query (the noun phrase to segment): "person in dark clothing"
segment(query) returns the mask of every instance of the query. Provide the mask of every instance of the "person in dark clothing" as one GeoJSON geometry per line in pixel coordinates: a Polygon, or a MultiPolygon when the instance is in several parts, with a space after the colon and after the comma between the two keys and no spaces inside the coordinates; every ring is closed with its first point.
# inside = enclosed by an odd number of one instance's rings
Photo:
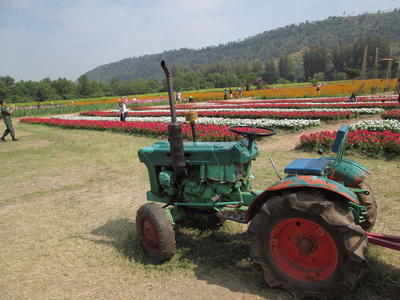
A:
{"type": "Polygon", "coordinates": [[[6,107],[6,103],[5,100],[0,100],[1,106],[1,116],[3,119],[6,126],[6,130],[4,131],[3,135],[0,139],[3,141],[5,141],[5,137],[10,133],[12,138],[12,141],[17,141],[19,140],[15,138],[15,132],[12,123],[12,119],[11,115],[15,107],[14,105],[11,106],[11,110],[6,107]]]}
{"type": "Polygon", "coordinates": [[[351,97],[349,98],[349,102],[357,102],[357,101],[355,93],[352,93],[351,97]]]}

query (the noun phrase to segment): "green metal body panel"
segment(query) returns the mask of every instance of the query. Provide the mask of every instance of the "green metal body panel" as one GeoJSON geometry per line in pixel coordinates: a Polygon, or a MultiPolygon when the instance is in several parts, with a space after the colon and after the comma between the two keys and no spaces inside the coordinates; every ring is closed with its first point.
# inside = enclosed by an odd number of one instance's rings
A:
{"type": "Polygon", "coordinates": [[[311,176],[307,175],[299,176],[293,175],[295,176],[289,176],[282,180],[274,184],[265,190],[264,193],[267,193],[280,190],[302,188],[314,188],[326,190],[340,195],[350,201],[358,204],[359,202],[356,195],[351,191],[347,188],[341,184],[337,182],[323,177],[317,176],[311,176]]]}
{"type": "MultiPolygon", "coordinates": [[[[248,140],[241,140],[243,141],[226,143],[218,142],[213,143],[201,142],[184,142],[184,150],[186,163],[186,167],[192,171],[190,176],[197,176],[196,181],[191,185],[186,185],[185,192],[189,194],[198,194],[199,182],[209,180],[233,183],[243,178],[249,176],[250,162],[258,156],[259,152],[255,142],[249,151],[248,147],[248,140]]],[[[172,170],[170,147],[168,142],[162,141],[141,149],[138,152],[139,159],[146,165],[148,169],[151,188],[151,192],[158,194],[166,189],[160,185],[159,174],[164,170],[172,170]]],[[[226,186],[222,187],[218,188],[225,192],[226,186]]],[[[164,179],[167,176],[161,175],[164,179]]]]}
{"type": "MultiPolygon", "coordinates": [[[[343,158],[340,164],[335,168],[328,174],[327,178],[338,182],[342,182],[347,187],[357,187],[364,179],[366,176],[370,175],[370,171],[365,167],[358,163],[352,160],[343,158]]],[[[330,157],[326,159],[328,159],[332,162],[336,159],[331,157],[330,157]]]]}
{"type": "Polygon", "coordinates": [[[365,208],[360,204],[356,194],[350,189],[340,183],[330,179],[319,176],[301,175],[302,176],[295,175],[291,175],[272,185],[259,195],[255,201],[250,206],[245,217],[248,223],[254,216],[262,205],[264,203],[278,192],[280,193],[284,191],[293,191],[305,189],[316,189],[326,193],[327,194],[331,194],[333,199],[346,203],[352,210],[357,224],[364,220],[365,208]]]}
{"type": "Polygon", "coordinates": [[[257,196],[251,192],[251,181],[254,176],[250,175],[251,162],[259,155],[259,151],[255,143],[250,143],[247,139],[237,142],[224,143],[184,142],[185,165],[188,171],[188,176],[184,178],[177,178],[171,165],[171,156],[169,143],[164,141],[156,143],[150,146],[140,149],[138,153],[139,158],[148,168],[151,189],[147,193],[147,200],[174,206],[167,208],[169,216],[174,222],[188,218],[193,211],[201,210],[202,213],[215,212],[228,205],[241,206],[249,206],[257,196]]]}

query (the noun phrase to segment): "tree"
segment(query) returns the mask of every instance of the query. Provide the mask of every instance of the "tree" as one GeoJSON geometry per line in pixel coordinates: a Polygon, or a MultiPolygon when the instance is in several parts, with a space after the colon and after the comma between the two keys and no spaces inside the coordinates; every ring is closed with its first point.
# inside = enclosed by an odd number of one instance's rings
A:
{"type": "Polygon", "coordinates": [[[146,92],[146,83],[143,79],[139,78],[134,82],[134,86],[135,92],[134,94],[145,94],[146,92]]]}
{"type": "Polygon", "coordinates": [[[226,72],[228,73],[224,73],[223,75],[226,81],[227,86],[225,87],[230,86],[228,87],[237,86],[238,82],[238,78],[237,77],[234,73],[230,72],[226,72]]]}
{"type": "Polygon", "coordinates": [[[289,54],[287,51],[285,54],[281,54],[280,58],[279,59],[278,66],[279,72],[279,76],[286,79],[289,75],[291,73],[292,65],[291,59],[289,54]]]}
{"type": "Polygon", "coordinates": [[[277,73],[272,71],[263,71],[258,73],[258,75],[262,77],[263,81],[268,84],[272,84],[277,83],[279,77],[277,73]]]}
{"type": "Polygon", "coordinates": [[[122,83],[118,78],[112,78],[110,83],[110,87],[111,91],[114,95],[121,95],[122,83]]]}
{"type": "Polygon", "coordinates": [[[63,99],[69,99],[68,96],[69,95],[74,94],[75,88],[76,88],[74,84],[71,80],[67,80],[66,78],[58,78],[58,79],[51,82],[50,84],[56,94],[60,95],[63,99]]]}
{"type": "Polygon", "coordinates": [[[263,65],[261,61],[261,59],[255,59],[253,62],[252,68],[252,72],[255,73],[262,71],[263,67],[263,65]]]}
{"type": "Polygon", "coordinates": [[[12,94],[13,92],[14,80],[15,79],[9,76],[4,76],[6,77],[1,76],[0,79],[0,95],[1,99],[6,99],[10,97],[12,94]]]}
{"type": "Polygon", "coordinates": [[[347,68],[345,71],[345,72],[349,78],[353,80],[353,85],[354,83],[354,79],[360,76],[361,74],[361,70],[359,69],[355,69],[347,68]]]}
{"type": "Polygon", "coordinates": [[[352,50],[352,48],[350,44],[345,44],[342,41],[338,44],[333,45],[333,46],[331,50],[331,58],[334,70],[334,72],[338,73],[341,72],[345,72],[345,69],[351,66],[352,50]]]}
{"type": "Polygon", "coordinates": [[[51,80],[48,78],[44,78],[46,79],[41,80],[36,91],[36,101],[56,100],[61,98],[61,96],[57,95],[54,90],[51,86],[51,80]]]}
{"type": "Polygon", "coordinates": [[[310,46],[303,54],[303,60],[304,72],[305,78],[313,77],[317,73],[321,73],[327,74],[330,70],[330,64],[331,62],[329,52],[325,43],[319,44],[310,46]]]}
{"type": "Polygon", "coordinates": [[[269,56],[271,57],[267,60],[265,67],[265,71],[263,71],[258,73],[263,79],[263,81],[269,84],[271,84],[276,83],[279,77],[277,69],[275,65],[274,59],[273,56],[269,56]]]}
{"type": "Polygon", "coordinates": [[[154,78],[149,80],[146,83],[146,89],[148,93],[154,93],[159,92],[160,88],[160,85],[157,79],[154,78]]]}
{"type": "Polygon", "coordinates": [[[192,70],[186,73],[185,73],[183,78],[184,80],[184,90],[195,90],[199,89],[200,85],[199,86],[198,78],[197,74],[193,71],[192,70]]]}
{"type": "Polygon", "coordinates": [[[77,91],[81,96],[88,97],[90,96],[92,92],[91,89],[90,82],[87,75],[81,75],[78,79],[77,91]]]}
{"type": "Polygon", "coordinates": [[[256,80],[257,80],[257,76],[253,73],[254,74],[243,74],[239,76],[239,80],[240,78],[242,82],[242,85],[246,87],[246,91],[249,91],[250,89],[251,84],[256,80]]]}

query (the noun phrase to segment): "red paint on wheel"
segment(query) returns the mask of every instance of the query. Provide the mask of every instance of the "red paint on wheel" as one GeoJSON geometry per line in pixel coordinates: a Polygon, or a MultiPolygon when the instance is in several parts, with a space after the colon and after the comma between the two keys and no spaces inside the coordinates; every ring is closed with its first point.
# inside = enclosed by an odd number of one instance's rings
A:
{"type": "Polygon", "coordinates": [[[154,225],[148,218],[144,217],[141,220],[140,229],[144,245],[149,252],[153,253],[157,253],[159,248],[159,241],[156,229],[154,225]]]}
{"type": "Polygon", "coordinates": [[[292,277],[298,280],[306,282],[316,282],[325,280],[333,273],[337,266],[338,262],[338,253],[333,239],[329,233],[318,224],[306,219],[300,218],[291,218],[281,222],[272,230],[269,242],[272,256],[276,263],[283,272],[292,277]]]}

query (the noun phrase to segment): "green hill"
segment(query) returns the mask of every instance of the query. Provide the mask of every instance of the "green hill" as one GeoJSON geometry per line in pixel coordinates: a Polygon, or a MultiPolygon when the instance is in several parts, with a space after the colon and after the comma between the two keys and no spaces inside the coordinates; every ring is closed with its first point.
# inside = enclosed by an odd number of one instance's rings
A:
{"type": "Polygon", "coordinates": [[[206,47],[198,50],[185,48],[177,50],[167,51],[162,53],[130,58],[100,66],[86,73],[90,81],[96,81],[109,83],[112,78],[116,78],[122,81],[133,81],[139,78],[146,80],[153,78],[161,79],[164,75],[159,65],[161,60],[165,60],[169,66],[176,64],[192,68],[197,65],[207,65],[222,62],[236,63],[242,61],[260,59],[264,61],[272,55],[276,58],[283,53],[297,54],[297,58],[293,61],[296,65],[295,69],[301,68],[301,60],[298,56],[307,47],[320,43],[325,43],[328,48],[339,42],[348,43],[356,41],[362,36],[386,36],[392,45],[393,55],[398,55],[400,47],[400,10],[396,9],[392,12],[367,14],[345,17],[330,17],[323,21],[307,22],[289,25],[285,27],[267,31],[241,41],[206,47]]]}

